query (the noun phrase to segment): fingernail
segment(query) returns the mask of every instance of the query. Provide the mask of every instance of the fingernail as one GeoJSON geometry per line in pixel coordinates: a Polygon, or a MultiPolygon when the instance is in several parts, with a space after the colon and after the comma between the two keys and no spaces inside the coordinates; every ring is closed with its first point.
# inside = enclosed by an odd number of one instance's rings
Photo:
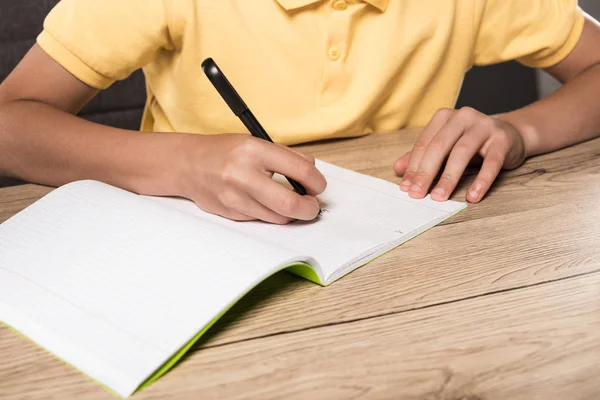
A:
{"type": "Polygon", "coordinates": [[[404,189],[406,189],[410,188],[411,184],[410,180],[406,179],[404,179],[401,183],[400,187],[404,189]]]}
{"type": "Polygon", "coordinates": [[[410,190],[410,192],[412,192],[417,193],[421,191],[421,187],[417,184],[413,184],[410,190]]]}
{"type": "Polygon", "coordinates": [[[468,194],[471,198],[475,199],[479,199],[481,191],[482,191],[482,187],[481,183],[475,183],[475,185],[469,190],[468,194]]]}
{"type": "Polygon", "coordinates": [[[433,190],[432,193],[433,194],[437,195],[441,197],[445,197],[446,193],[445,189],[441,188],[443,187],[438,187],[433,190]]]}

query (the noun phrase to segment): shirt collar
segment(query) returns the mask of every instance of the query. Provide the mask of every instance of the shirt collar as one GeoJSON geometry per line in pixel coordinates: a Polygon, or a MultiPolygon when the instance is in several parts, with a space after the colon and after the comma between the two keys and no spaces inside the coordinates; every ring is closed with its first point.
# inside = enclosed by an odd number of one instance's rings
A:
{"type": "MultiPolygon", "coordinates": [[[[300,8],[323,0],[276,0],[284,9],[288,10],[292,10],[300,8]]],[[[382,12],[386,11],[389,1],[390,0],[362,0],[365,2],[377,8],[382,12]]]]}

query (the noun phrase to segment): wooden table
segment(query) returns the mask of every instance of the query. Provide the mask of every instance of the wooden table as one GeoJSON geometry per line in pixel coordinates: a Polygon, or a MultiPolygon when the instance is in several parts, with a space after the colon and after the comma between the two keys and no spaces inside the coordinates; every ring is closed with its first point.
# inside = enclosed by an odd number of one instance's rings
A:
{"type": "MultiPolygon", "coordinates": [[[[145,399],[268,398],[328,399],[347,398],[437,399],[600,399],[600,139],[527,161],[519,170],[504,173],[485,200],[325,289],[286,273],[279,273],[251,292],[224,317],[169,374],[133,398],[145,399]]],[[[5,327],[0,327],[0,399],[107,399],[114,398],[96,384],[5,327]]],[[[390,166],[398,155],[409,149],[418,132],[404,131],[304,147],[320,159],[399,183],[390,166]]],[[[27,185],[0,189],[0,221],[5,220],[51,190],[40,186],[27,185]]],[[[465,178],[454,198],[462,201],[473,173],[465,178]]]]}

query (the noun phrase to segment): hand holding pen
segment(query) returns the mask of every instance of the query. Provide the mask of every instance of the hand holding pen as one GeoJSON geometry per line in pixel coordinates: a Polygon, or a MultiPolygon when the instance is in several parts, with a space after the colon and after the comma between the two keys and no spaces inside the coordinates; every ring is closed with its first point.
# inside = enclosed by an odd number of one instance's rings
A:
{"type": "MultiPolygon", "coordinates": [[[[274,143],[270,137],[223,73],[212,58],[208,58],[202,62],[202,68],[206,75],[217,91],[233,112],[242,122],[246,127],[252,136],[263,140],[270,143],[274,143]]],[[[302,196],[308,195],[307,191],[303,185],[289,175],[283,174],[293,188],[295,192],[302,196]]],[[[314,158],[311,160],[314,165],[314,158]]],[[[319,216],[321,211],[319,208],[319,216]]]]}
{"type": "MultiPolygon", "coordinates": [[[[259,138],[248,135],[230,134],[208,135],[183,135],[183,143],[178,146],[184,154],[179,158],[185,164],[183,181],[179,185],[179,195],[191,199],[203,210],[234,220],[260,220],[277,224],[284,224],[294,220],[312,220],[319,214],[320,208],[315,196],[323,192],[326,186],[326,180],[314,165],[314,158],[283,146],[271,143],[261,126],[265,136],[259,138]],[[294,191],[272,179],[274,173],[282,175],[289,179],[294,191]]],[[[247,111],[245,104],[239,99],[237,111],[247,111]]],[[[256,128],[251,119],[245,119],[254,132],[256,128]]],[[[204,63],[203,67],[210,77],[209,63],[204,63]]]]}

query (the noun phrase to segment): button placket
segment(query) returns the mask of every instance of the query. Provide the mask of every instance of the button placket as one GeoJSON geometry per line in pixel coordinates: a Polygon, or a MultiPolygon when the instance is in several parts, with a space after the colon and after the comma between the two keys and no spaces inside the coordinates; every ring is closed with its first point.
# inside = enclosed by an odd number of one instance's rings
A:
{"type": "MultiPolygon", "coordinates": [[[[348,36],[349,22],[350,20],[348,15],[340,15],[336,12],[330,17],[333,23],[333,28],[330,32],[330,43],[327,54],[331,61],[336,61],[340,58],[342,51],[339,46],[348,47],[345,45],[348,36]]],[[[347,9],[348,5],[346,0],[333,0],[332,7],[335,11],[343,11],[347,9]]]]}
{"type": "Polygon", "coordinates": [[[344,71],[344,60],[347,55],[350,37],[350,33],[351,25],[354,13],[359,10],[355,9],[361,5],[354,5],[349,9],[349,2],[345,0],[334,0],[327,5],[327,9],[325,22],[327,35],[321,93],[319,99],[319,103],[321,107],[329,107],[338,100],[341,94],[342,96],[348,81],[344,71]]]}

